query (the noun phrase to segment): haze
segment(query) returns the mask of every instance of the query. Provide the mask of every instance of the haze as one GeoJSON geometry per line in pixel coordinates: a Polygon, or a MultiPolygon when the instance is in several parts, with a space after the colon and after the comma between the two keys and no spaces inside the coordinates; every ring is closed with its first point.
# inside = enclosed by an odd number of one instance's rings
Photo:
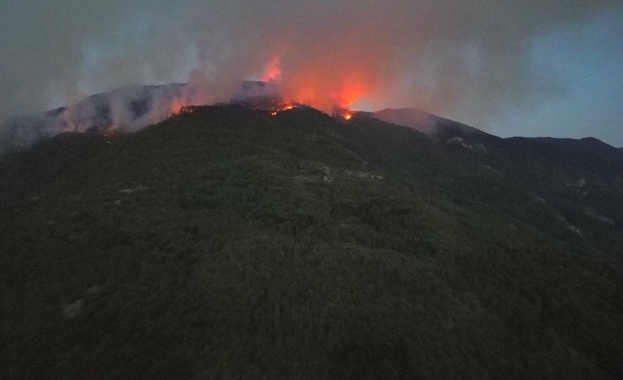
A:
{"type": "Polygon", "coordinates": [[[623,64],[623,4],[618,0],[490,1],[423,1],[405,0],[379,1],[267,1],[251,3],[239,0],[217,1],[127,1],[89,2],[75,0],[37,1],[4,0],[0,5],[0,120],[17,114],[38,112],[76,102],[86,96],[131,84],[151,84],[190,81],[205,90],[205,103],[229,99],[243,79],[277,79],[288,97],[325,109],[338,105],[370,110],[392,107],[417,107],[502,136],[596,137],[616,146],[623,146],[623,64]]]}

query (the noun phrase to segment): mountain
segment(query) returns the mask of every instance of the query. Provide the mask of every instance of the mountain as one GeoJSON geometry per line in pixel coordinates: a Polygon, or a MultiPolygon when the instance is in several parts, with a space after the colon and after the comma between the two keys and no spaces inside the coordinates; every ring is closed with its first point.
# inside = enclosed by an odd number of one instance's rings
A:
{"type": "MultiPolygon", "coordinates": [[[[205,89],[197,89],[193,84],[179,83],[160,85],[132,85],[93,95],[73,105],[59,108],[37,115],[24,115],[11,118],[0,125],[0,156],[20,151],[31,146],[40,140],[68,132],[109,134],[133,132],[157,123],[179,112],[184,107],[193,105],[203,100],[205,89]]],[[[244,81],[229,102],[264,108],[278,106],[281,102],[277,87],[269,83],[258,81],[244,81]]]]}
{"type": "Polygon", "coordinates": [[[0,155],[19,151],[32,145],[38,141],[63,133],[72,132],[82,133],[86,132],[106,134],[132,132],[161,121],[173,113],[169,106],[182,96],[185,84],[173,83],[173,84],[145,86],[141,85],[126,86],[109,92],[93,95],[71,106],[58,108],[38,115],[12,117],[0,125],[0,155]]]}
{"type": "Polygon", "coordinates": [[[621,184],[622,158],[596,140],[504,139],[459,127],[431,136],[357,112],[349,121],[303,106],[276,113],[236,104],[195,108],[131,135],[63,134],[0,161],[0,294],[3,304],[0,373],[5,378],[130,378],[142,377],[273,378],[621,378],[623,372],[623,314],[621,184]]]}
{"type": "Polygon", "coordinates": [[[470,126],[447,119],[436,116],[418,109],[412,108],[393,109],[388,108],[383,110],[371,113],[371,117],[390,123],[410,127],[428,135],[435,136],[444,133],[454,131],[468,135],[470,134],[481,135],[485,133],[470,126]]]}
{"type": "Polygon", "coordinates": [[[571,242],[583,251],[592,251],[606,261],[616,261],[616,271],[623,274],[623,263],[620,258],[620,240],[613,241],[610,226],[623,226],[623,157],[620,150],[593,138],[576,139],[534,138],[499,138],[462,124],[432,116],[417,110],[383,110],[379,117],[428,133],[438,144],[455,147],[457,151],[471,152],[482,165],[511,185],[513,189],[501,190],[500,186],[487,187],[468,183],[462,183],[464,193],[471,192],[470,196],[485,202],[498,209],[505,209],[507,213],[563,241],[571,242]],[[523,196],[509,197],[509,191],[515,191],[521,189],[523,196]],[[534,207],[534,202],[541,203],[541,207],[534,207]]]}

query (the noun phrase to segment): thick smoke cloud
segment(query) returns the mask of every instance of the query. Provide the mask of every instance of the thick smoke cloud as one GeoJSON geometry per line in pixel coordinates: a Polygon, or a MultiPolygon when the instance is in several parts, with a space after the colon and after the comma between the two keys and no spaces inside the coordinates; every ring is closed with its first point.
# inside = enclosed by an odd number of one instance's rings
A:
{"type": "Polygon", "coordinates": [[[34,112],[76,102],[88,95],[131,84],[151,84],[189,81],[192,85],[193,101],[216,102],[230,99],[244,79],[261,79],[277,61],[281,74],[278,80],[285,96],[327,110],[336,105],[347,106],[363,99],[370,108],[413,106],[462,120],[483,123],[506,105],[531,105],[565,90],[544,71],[533,68],[528,52],[533,41],[559,28],[584,23],[595,15],[622,7],[619,0],[560,0],[544,1],[478,0],[466,1],[390,0],[333,1],[279,0],[252,2],[241,0],[206,1],[192,0],[173,2],[168,0],[89,2],[74,0],[57,0],[53,2],[6,0],[0,6],[0,49],[0,120],[16,113],[34,112]]]}

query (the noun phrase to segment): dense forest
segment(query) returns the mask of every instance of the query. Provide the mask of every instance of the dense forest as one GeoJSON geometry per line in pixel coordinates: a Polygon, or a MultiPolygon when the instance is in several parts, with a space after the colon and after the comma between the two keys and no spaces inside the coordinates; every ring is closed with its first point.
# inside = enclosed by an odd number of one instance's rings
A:
{"type": "Polygon", "coordinates": [[[479,378],[599,379],[623,377],[623,152],[594,140],[502,139],[480,132],[466,131],[449,122],[432,137],[358,113],[348,122],[304,106],[276,114],[232,105],[195,108],[135,134],[123,136],[62,135],[0,160],[0,378],[479,378]]]}

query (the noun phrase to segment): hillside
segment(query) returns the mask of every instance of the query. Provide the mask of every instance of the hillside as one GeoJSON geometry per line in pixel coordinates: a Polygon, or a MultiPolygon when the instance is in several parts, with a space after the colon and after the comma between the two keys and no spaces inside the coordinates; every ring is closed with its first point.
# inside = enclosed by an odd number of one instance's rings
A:
{"type": "Polygon", "coordinates": [[[500,138],[459,123],[412,109],[387,110],[371,115],[425,132],[440,145],[446,145],[456,164],[463,165],[468,162],[476,162],[475,166],[464,172],[450,176],[450,182],[439,186],[442,191],[448,191],[455,197],[464,197],[484,203],[531,226],[568,249],[591,257],[604,263],[623,277],[623,258],[621,254],[623,217],[623,155],[620,150],[593,138],[580,139],[532,138],[500,138]],[[488,171],[494,178],[482,179],[482,171],[488,171]]]}
{"type": "Polygon", "coordinates": [[[199,107],[129,136],[63,135],[0,162],[0,286],[1,302],[0,378],[514,378],[609,378],[623,375],[623,323],[623,288],[619,247],[623,246],[621,172],[623,158],[601,145],[567,142],[526,139],[501,139],[486,134],[469,136],[460,130],[436,138],[362,114],[346,122],[304,106],[275,115],[238,106],[199,107]]]}

